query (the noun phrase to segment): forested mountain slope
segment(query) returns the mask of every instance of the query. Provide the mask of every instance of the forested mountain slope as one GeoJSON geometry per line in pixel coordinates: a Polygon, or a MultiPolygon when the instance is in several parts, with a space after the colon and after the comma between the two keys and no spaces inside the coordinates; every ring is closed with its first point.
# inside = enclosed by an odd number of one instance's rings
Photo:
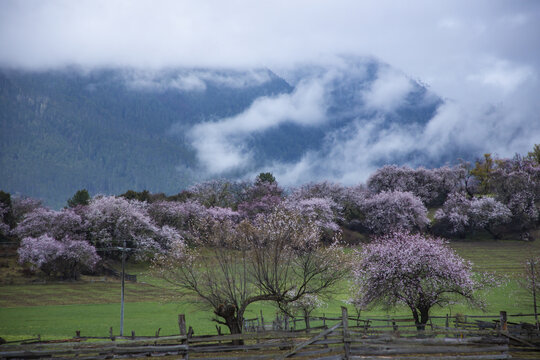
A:
{"type": "MultiPolygon", "coordinates": [[[[289,163],[300,160],[307,151],[324,151],[328,146],[328,138],[338,132],[346,132],[351,123],[359,118],[376,116],[381,110],[368,104],[371,100],[362,95],[380,78],[380,72],[388,67],[373,61],[348,62],[348,66],[337,71],[323,67],[304,68],[288,74],[288,81],[267,69],[241,70],[189,69],[142,70],[138,69],[101,69],[87,70],[75,68],[32,72],[10,69],[0,69],[0,188],[6,191],[44,199],[50,206],[59,207],[78,189],[85,188],[91,193],[121,193],[128,189],[140,190],[149,189],[154,192],[177,193],[194,182],[209,176],[238,177],[276,162],[289,163]],[[213,124],[243,116],[244,128],[277,107],[273,104],[287,103],[288,108],[269,120],[275,123],[242,134],[235,146],[239,153],[250,153],[250,164],[227,168],[218,173],[209,171],[203,162],[205,149],[196,147],[206,136],[203,128],[202,140],[195,137],[193,129],[199,124],[213,124]],[[320,91],[320,112],[296,115],[311,106],[302,96],[320,91]],[[257,109],[265,101],[269,103],[266,113],[257,109]]],[[[397,107],[386,113],[379,125],[382,130],[394,124],[424,124],[431,118],[442,101],[416,82],[407,80],[407,94],[397,107]]],[[[228,141],[237,135],[226,133],[221,141],[228,141]]]]}

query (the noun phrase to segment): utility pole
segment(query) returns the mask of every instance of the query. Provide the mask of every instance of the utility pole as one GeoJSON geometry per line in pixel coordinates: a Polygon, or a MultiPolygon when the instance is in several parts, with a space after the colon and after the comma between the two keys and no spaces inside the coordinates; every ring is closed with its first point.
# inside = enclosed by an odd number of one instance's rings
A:
{"type": "Polygon", "coordinates": [[[125,278],[125,259],[126,245],[126,241],[124,238],[123,242],[122,255],[122,263],[121,284],[121,305],[120,326],[120,336],[123,336],[124,316],[124,300],[125,278]]]}
{"type": "Polygon", "coordinates": [[[532,280],[532,289],[534,308],[534,312],[535,320],[537,328],[539,323],[538,320],[537,303],[536,298],[536,282],[535,261],[534,259],[530,259],[530,268],[532,280]]]}

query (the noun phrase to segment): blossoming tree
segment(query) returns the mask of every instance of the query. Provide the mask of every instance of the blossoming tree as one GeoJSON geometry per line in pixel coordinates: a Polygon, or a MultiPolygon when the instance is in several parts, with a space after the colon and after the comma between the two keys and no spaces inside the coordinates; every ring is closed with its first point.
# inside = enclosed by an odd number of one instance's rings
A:
{"type": "Polygon", "coordinates": [[[467,262],[458,256],[451,248],[447,247],[442,239],[426,237],[419,234],[408,234],[401,231],[378,238],[373,242],[364,246],[360,254],[361,259],[354,268],[353,273],[355,281],[355,297],[360,304],[365,307],[371,304],[383,304],[387,306],[394,306],[398,304],[405,304],[411,311],[418,330],[423,330],[428,320],[431,308],[437,305],[444,306],[457,297],[463,298],[472,304],[481,306],[482,304],[475,296],[475,292],[487,285],[490,281],[476,279],[471,268],[471,263],[467,262]]]}
{"type": "Polygon", "coordinates": [[[384,191],[365,200],[361,207],[364,214],[364,225],[372,232],[376,234],[383,234],[392,231],[401,230],[412,231],[423,230],[429,222],[427,215],[427,210],[421,200],[410,192],[392,191],[384,191]]]}

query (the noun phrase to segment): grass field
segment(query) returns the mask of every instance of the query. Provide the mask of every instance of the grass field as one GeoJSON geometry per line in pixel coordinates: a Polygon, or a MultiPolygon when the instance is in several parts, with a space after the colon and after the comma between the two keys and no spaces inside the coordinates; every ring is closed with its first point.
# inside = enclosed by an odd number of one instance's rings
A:
{"type": "MultiPolygon", "coordinates": [[[[96,277],[84,277],[80,282],[32,282],[19,274],[13,257],[8,267],[0,267],[0,336],[9,341],[34,337],[39,334],[44,338],[62,338],[74,336],[77,329],[85,336],[107,336],[111,326],[118,335],[120,307],[120,282],[114,278],[96,277]]],[[[216,333],[211,311],[188,299],[179,298],[150,275],[145,265],[129,265],[128,273],[137,273],[139,282],[126,284],[125,333],[135,330],[137,335],[153,335],[161,327],[161,334],[178,334],[177,315],[181,313],[186,314],[187,325],[193,327],[196,334],[216,333]]],[[[473,262],[477,271],[491,271],[504,276],[508,279],[504,285],[490,290],[485,294],[488,305],[486,313],[495,314],[504,309],[510,314],[533,312],[530,297],[521,287],[517,280],[521,273],[524,260],[533,254],[540,254],[540,242],[497,241],[478,239],[473,241],[452,242],[451,246],[464,258],[473,262]]],[[[338,291],[334,299],[316,313],[337,316],[348,297],[347,292],[348,285],[344,283],[338,291]]],[[[262,311],[266,321],[275,318],[275,309],[271,304],[257,303],[249,307],[246,318],[255,317],[262,311]]],[[[453,305],[446,308],[433,309],[432,315],[457,314],[482,314],[482,310],[469,308],[463,305],[453,305]]],[[[407,308],[397,308],[389,310],[378,308],[363,312],[361,316],[411,316],[407,308]]]]}

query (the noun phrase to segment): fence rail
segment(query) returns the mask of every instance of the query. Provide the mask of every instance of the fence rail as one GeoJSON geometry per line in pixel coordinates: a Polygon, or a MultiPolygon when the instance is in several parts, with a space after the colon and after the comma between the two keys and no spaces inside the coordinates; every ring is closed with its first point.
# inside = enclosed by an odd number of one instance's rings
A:
{"type": "Polygon", "coordinates": [[[531,324],[532,328],[519,324],[520,328],[507,322],[503,312],[499,316],[483,317],[479,319],[492,319],[493,327],[483,327],[477,324],[483,321],[468,317],[469,322],[463,323],[464,317],[453,318],[441,317],[449,326],[432,325],[421,331],[416,329],[416,325],[410,326],[409,319],[360,319],[348,317],[347,308],[342,308],[342,317],[318,318],[326,324],[318,328],[294,329],[287,331],[265,330],[263,318],[259,320],[259,329],[242,334],[193,336],[193,330],[186,331],[185,316],[179,315],[180,335],[159,336],[159,332],[154,336],[129,336],[119,337],[112,336],[96,341],[95,337],[81,337],[79,331],[76,338],[16,345],[10,344],[0,345],[0,359],[29,358],[71,358],[84,359],[175,355],[187,359],[203,358],[207,360],[308,358],[313,359],[389,359],[508,359],[513,351],[535,351],[540,354],[540,333],[535,325],[531,324]]]}

